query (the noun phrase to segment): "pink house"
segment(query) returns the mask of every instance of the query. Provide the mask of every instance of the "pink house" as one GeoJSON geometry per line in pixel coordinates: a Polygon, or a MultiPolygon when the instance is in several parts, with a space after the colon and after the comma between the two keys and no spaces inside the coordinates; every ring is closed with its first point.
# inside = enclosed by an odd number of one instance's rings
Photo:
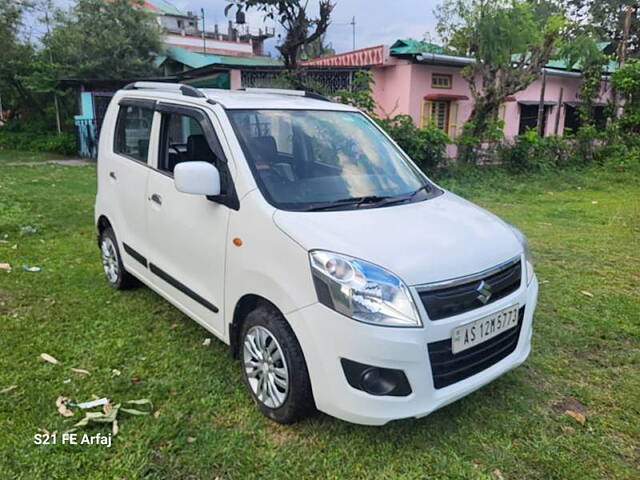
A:
{"type": "MultiPolygon", "coordinates": [[[[460,134],[461,128],[470,115],[473,105],[472,98],[467,82],[460,74],[460,70],[473,61],[469,58],[443,54],[440,46],[412,40],[398,40],[391,47],[380,45],[308,61],[305,65],[329,66],[366,67],[372,72],[374,82],[373,95],[377,105],[377,114],[384,117],[405,114],[410,115],[416,124],[422,126],[430,122],[447,133],[452,140],[460,134]]],[[[579,102],[577,95],[582,81],[581,72],[564,68],[563,62],[552,61],[546,69],[544,135],[562,134],[575,129],[579,123],[576,108],[579,102]]],[[[542,82],[539,78],[524,90],[507,99],[501,106],[499,114],[504,123],[504,134],[507,139],[511,139],[529,128],[536,128],[542,82]]],[[[596,106],[597,121],[604,125],[604,106],[611,93],[609,82],[603,79],[600,97],[596,106]]]]}

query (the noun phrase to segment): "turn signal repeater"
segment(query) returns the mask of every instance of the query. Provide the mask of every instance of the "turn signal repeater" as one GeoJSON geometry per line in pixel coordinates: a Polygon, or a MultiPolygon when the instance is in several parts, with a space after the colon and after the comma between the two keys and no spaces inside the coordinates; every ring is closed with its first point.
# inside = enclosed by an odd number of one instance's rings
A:
{"type": "Polygon", "coordinates": [[[243,245],[243,242],[241,238],[237,237],[236,237],[232,239],[232,243],[237,247],[239,247],[243,245]]]}

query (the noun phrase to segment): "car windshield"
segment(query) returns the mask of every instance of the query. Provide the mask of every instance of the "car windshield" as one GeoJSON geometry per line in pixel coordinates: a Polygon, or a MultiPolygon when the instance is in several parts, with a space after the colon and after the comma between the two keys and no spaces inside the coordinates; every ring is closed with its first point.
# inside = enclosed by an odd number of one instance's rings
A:
{"type": "Polygon", "coordinates": [[[434,187],[365,116],[357,112],[297,110],[243,110],[227,110],[231,122],[262,193],[274,207],[286,210],[307,211],[340,209],[369,208],[424,200],[442,193],[434,187]]]}

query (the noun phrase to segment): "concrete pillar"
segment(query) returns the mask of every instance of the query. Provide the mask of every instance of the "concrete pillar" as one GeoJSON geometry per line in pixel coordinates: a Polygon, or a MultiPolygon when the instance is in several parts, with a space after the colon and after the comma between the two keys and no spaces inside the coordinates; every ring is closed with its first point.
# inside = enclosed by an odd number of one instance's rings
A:
{"type": "Polygon", "coordinates": [[[230,89],[232,90],[236,90],[242,88],[241,74],[241,70],[237,69],[232,69],[229,71],[230,79],[230,89]]]}

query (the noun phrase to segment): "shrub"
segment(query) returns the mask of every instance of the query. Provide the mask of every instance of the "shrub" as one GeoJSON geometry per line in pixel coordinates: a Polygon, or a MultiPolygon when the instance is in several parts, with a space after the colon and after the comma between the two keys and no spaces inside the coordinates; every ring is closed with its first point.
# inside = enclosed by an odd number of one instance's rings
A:
{"type": "Polygon", "coordinates": [[[413,160],[422,170],[428,173],[432,173],[436,170],[445,166],[447,161],[446,154],[446,147],[449,140],[447,135],[441,130],[433,126],[428,126],[420,128],[416,127],[411,117],[407,115],[398,115],[392,118],[376,119],[379,124],[398,144],[413,160]]]}
{"type": "Polygon", "coordinates": [[[65,155],[73,155],[77,153],[76,143],[73,135],[65,132],[59,135],[55,133],[49,132],[44,133],[40,132],[22,131],[6,131],[3,126],[0,130],[0,149],[5,150],[22,150],[26,151],[55,153],[65,155]]]}
{"type": "Polygon", "coordinates": [[[575,163],[574,145],[568,140],[562,137],[552,136],[542,138],[538,136],[535,130],[527,130],[524,134],[517,137],[513,143],[503,143],[498,146],[496,153],[498,162],[502,164],[509,170],[515,172],[547,171],[557,167],[565,167],[575,163]]]}
{"type": "Polygon", "coordinates": [[[473,122],[467,121],[463,126],[461,134],[455,141],[458,148],[458,160],[463,163],[477,165],[475,164],[492,163],[492,157],[494,157],[504,138],[504,122],[501,120],[491,120],[486,123],[485,130],[483,138],[476,137],[473,133],[475,126],[473,122]]]}

